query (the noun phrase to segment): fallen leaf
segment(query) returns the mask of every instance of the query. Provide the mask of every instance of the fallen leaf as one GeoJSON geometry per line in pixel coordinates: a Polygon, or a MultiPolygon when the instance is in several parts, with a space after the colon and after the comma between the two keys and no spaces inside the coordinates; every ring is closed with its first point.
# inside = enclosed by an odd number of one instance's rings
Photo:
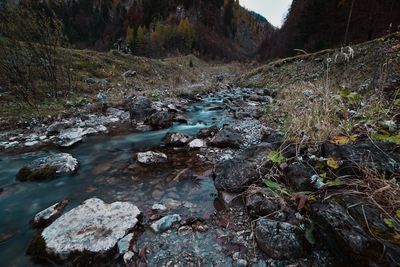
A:
{"type": "Polygon", "coordinates": [[[288,195],[290,195],[290,193],[279,184],[271,180],[269,180],[265,179],[264,181],[263,179],[263,183],[269,188],[273,190],[279,192],[277,193],[282,193],[288,195]]]}
{"type": "Polygon", "coordinates": [[[400,210],[396,210],[396,216],[399,220],[400,218],[400,210]]]}
{"type": "Polygon", "coordinates": [[[357,140],[358,136],[356,135],[352,135],[350,136],[339,136],[333,137],[330,141],[330,143],[337,145],[343,145],[347,144],[351,142],[355,142],[357,140]]]}
{"type": "Polygon", "coordinates": [[[279,151],[274,151],[276,150],[272,151],[268,154],[267,159],[268,159],[274,163],[278,164],[282,164],[286,162],[288,160],[284,157],[283,157],[279,151]]]}
{"type": "Polygon", "coordinates": [[[393,222],[394,221],[388,218],[384,218],[384,220],[383,220],[386,225],[390,228],[394,229],[395,227],[395,223],[393,222]]]}
{"type": "Polygon", "coordinates": [[[298,207],[297,205],[297,210],[300,211],[304,208],[305,205],[307,200],[308,200],[308,196],[304,195],[298,195],[297,197],[299,200],[298,207]]]}
{"type": "Polygon", "coordinates": [[[328,158],[327,161],[327,163],[328,167],[329,167],[336,170],[337,169],[340,167],[341,163],[338,161],[332,158],[328,158]]]}
{"type": "Polygon", "coordinates": [[[311,194],[308,196],[308,201],[316,201],[317,200],[315,195],[311,194]]]}

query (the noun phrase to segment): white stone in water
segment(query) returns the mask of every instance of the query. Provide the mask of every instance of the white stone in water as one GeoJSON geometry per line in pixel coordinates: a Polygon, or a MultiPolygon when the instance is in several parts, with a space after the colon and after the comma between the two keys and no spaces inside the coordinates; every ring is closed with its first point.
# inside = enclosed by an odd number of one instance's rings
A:
{"type": "Polygon", "coordinates": [[[79,164],[76,158],[72,157],[73,156],[67,153],[59,153],[57,154],[52,154],[48,156],[37,159],[33,161],[27,166],[31,171],[36,170],[43,169],[49,166],[51,167],[55,167],[56,169],[56,173],[59,174],[67,174],[75,172],[79,165],[79,164]]]}
{"type": "Polygon", "coordinates": [[[47,253],[55,255],[62,259],[66,259],[72,252],[87,252],[103,254],[112,250],[120,239],[121,239],[132,229],[133,229],[138,221],[137,217],[140,213],[139,209],[131,203],[125,202],[116,202],[109,204],[104,203],[101,199],[93,198],[87,200],[81,205],[64,214],[44,230],[41,234],[45,242],[47,253]]]}
{"type": "Polygon", "coordinates": [[[151,224],[151,229],[158,233],[169,229],[170,228],[171,228],[173,223],[181,221],[181,219],[180,215],[176,214],[172,215],[170,215],[166,216],[151,224]]]}
{"type": "Polygon", "coordinates": [[[55,204],[38,213],[34,216],[33,223],[35,226],[39,226],[44,223],[47,223],[53,220],[62,213],[62,212],[64,208],[68,203],[68,201],[63,201],[55,204]]]}
{"type": "Polygon", "coordinates": [[[77,128],[71,128],[63,130],[61,130],[60,134],[57,136],[58,142],[59,145],[63,147],[67,147],[71,146],[76,143],[82,141],[83,133],[83,129],[79,127],[77,128]]]}
{"type": "Polygon", "coordinates": [[[138,153],[137,154],[137,158],[138,162],[144,164],[148,165],[153,164],[163,163],[167,162],[168,158],[166,157],[168,156],[163,153],[158,153],[151,151],[146,151],[148,152],[138,153]]]}
{"type": "Polygon", "coordinates": [[[195,139],[193,140],[188,144],[189,148],[200,148],[205,147],[205,142],[203,140],[199,139],[195,139]]]}
{"type": "Polygon", "coordinates": [[[12,141],[14,142],[5,143],[4,147],[5,147],[6,149],[15,147],[20,143],[18,141],[12,141]]]}
{"type": "Polygon", "coordinates": [[[34,146],[40,143],[38,142],[40,141],[28,141],[30,142],[25,142],[24,145],[28,147],[34,146]]]}
{"type": "Polygon", "coordinates": [[[127,251],[123,256],[124,263],[127,265],[131,263],[132,260],[135,255],[132,251],[127,251]]]}

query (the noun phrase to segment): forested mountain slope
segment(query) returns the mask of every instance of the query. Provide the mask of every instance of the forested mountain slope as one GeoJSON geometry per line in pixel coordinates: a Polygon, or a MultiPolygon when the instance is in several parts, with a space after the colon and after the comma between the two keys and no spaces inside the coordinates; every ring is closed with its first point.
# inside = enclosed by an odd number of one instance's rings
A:
{"type": "Polygon", "coordinates": [[[267,36],[260,49],[260,53],[265,58],[276,58],[294,55],[295,53],[294,49],[302,49],[308,52],[314,52],[323,49],[342,46],[368,41],[398,30],[400,23],[400,1],[394,0],[326,0],[322,1],[318,0],[294,0],[291,6],[283,26],[280,30],[271,35],[267,36]]]}
{"type": "Polygon", "coordinates": [[[77,48],[85,48],[106,51],[114,47],[116,41],[123,39],[127,41],[128,45],[127,49],[131,50],[133,54],[154,57],[164,57],[178,54],[194,53],[206,58],[233,59],[239,59],[254,54],[266,35],[274,31],[274,27],[262,17],[241,7],[238,0],[174,0],[170,1],[160,0],[121,0],[55,1],[51,0],[43,1],[36,1],[24,0],[20,3],[39,9],[53,10],[63,21],[69,41],[77,48]]]}

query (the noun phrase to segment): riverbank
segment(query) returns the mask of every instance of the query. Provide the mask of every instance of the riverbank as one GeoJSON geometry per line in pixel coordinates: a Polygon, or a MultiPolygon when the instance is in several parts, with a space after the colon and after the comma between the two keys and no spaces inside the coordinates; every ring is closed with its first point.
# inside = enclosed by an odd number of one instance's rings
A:
{"type": "Polygon", "coordinates": [[[32,264],[32,259],[73,265],[154,266],[202,266],[206,265],[267,266],[396,266],[400,260],[399,219],[399,184],[400,156],[398,144],[398,68],[400,59],[398,37],[394,35],[346,50],[326,51],[314,55],[276,62],[241,76],[239,83],[231,84],[233,76],[206,76],[214,90],[198,91],[176,97],[155,98],[141,93],[129,98],[119,107],[112,104],[91,116],[65,118],[27,129],[26,134],[10,134],[5,142],[17,142],[21,150],[10,148],[9,152],[26,152],[26,142],[40,142],[30,149],[37,152],[14,155],[1,155],[0,206],[5,215],[0,223],[8,226],[1,234],[0,255],[9,265],[24,266],[32,264]],[[363,87],[374,71],[382,68],[387,60],[391,64],[381,73],[385,75],[363,87]],[[28,222],[34,218],[42,218],[41,223],[34,230],[28,222]],[[384,50],[386,57],[373,62],[364,58],[377,57],[384,50]],[[316,76],[310,80],[299,71],[303,68],[316,76]],[[28,140],[32,129],[40,129],[33,141],[28,140]],[[53,166],[43,168],[43,162],[54,164],[54,158],[61,159],[53,166]],[[342,73],[352,82],[343,87],[342,73]],[[74,163],[74,171],[61,162],[74,163]],[[296,72],[295,82],[288,74],[296,72]]]}

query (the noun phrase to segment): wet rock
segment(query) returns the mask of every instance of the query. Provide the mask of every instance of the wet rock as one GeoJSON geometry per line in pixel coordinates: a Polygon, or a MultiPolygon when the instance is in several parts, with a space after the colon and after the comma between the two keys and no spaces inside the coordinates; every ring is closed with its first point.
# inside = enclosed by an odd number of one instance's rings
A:
{"type": "Polygon", "coordinates": [[[280,195],[270,189],[266,188],[255,188],[248,191],[245,200],[246,207],[249,214],[254,217],[259,217],[269,215],[277,211],[282,210],[285,206],[285,201],[280,196],[280,195]]]}
{"type": "Polygon", "coordinates": [[[63,147],[69,147],[79,142],[81,142],[84,135],[84,131],[83,128],[77,127],[79,128],[70,128],[61,130],[59,135],[57,137],[55,143],[60,146],[63,147]]]}
{"type": "Polygon", "coordinates": [[[213,137],[219,130],[219,129],[216,125],[210,126],[212,127],[202,129],[198,132],[197,137],[201,139],[204,139],[209,137],[213,137]]]}
{"type": "Polygon", "coordinates": [[[263,127],[262,130],[262,135],[261,140],[264,142],[270,143],[277,147],[280,145],[283,139],[281,135],[275,130],[271,128],[267,127],[263,127]]]}
{"type": "Polygon", "coordinates": [[[206,147],[206,145],[204,141],[200,139],[195,139],[191,141],[188,145],[189,148],[192,149],[201,148],[206,147]]]}
{"type": "Polygon", "coordinates": [[[185,115],[179,114],[180,115],[176,115],[174,120],[175,122],[184,123],[188,123],[189,119],[190,119],[189,117],[185,115]]]}
{"type": "Polygon", "coordinates": [[[129,250],[130,244],[133,238],[133,234],[131,233],[125,236],[125,237],[118,241],[117,246],[118,244],[118,251],[119,255],[124,255],[129,250]]]}
{"type": "Polygon", "coordinates": [[[161,204],[155,203],[154,205],[153,203],[152,210],[162,211],[166,211],[167,209],[167,207],[166,206],[161,204]]]}
{"type": "Polygon", "coordinates": [[[191,137],[183,133],[177,132],[168,132],[163,139],[163,141],[166,146],[173,147],[182,147],[189,143],[189,142],[191,139],[191,137]]]}
{"type": "Polygon", "coordinates": [[[295,162],[288,167],[286,171],[286,178],[291,186],[298,190],[302,190],[306,191],[309,190],[313,190],[314,188],[312,184],[311,177],[316,174],[314,170],[310,167],[304,164],[299,162],[295,162]]]}
{"type": "Polygon", "coordinates": [[[149,116],[151,116],[154,111],[152,107],[152,103],[150,99],[144,96],[135,96],[131,97],[127,100],[128,104],[130,117],[131,121],[138,122],[142,122],[146,120],[149,116]]]}
{"type": "Polygon", "coordinates": [[[360,174],[359,167],[360,166],[366,167],[370,169],[376,170],[388,176],[400,172],[400,154],[399,147],[393,144],[389,143],[365,141],[360,141],[355,143],[339,146],[329,143],[325,143],[322,148],[322,155],[327,158],[331,157],[343,161],[342,165],[338,171],[338,175],[349,175],[360,174]]]}
{"type": "Polygon", "coordinates": [[[35,215],[32,222],[34,227],[41,228],[48,226],[51,223],[61,215],[64,209],[68,204],[69,203],[68,199],[63,201],[59,202],[40,212],[35,215]]]}
{"type": "Polygon", "coordinates": [[[242,142],[242,138],[240,134],[230,127],[224,127],[216,134],[210,142],[211,145],[216,147],[223,148],[239,148],[242,142]]]}
{"type": "Polygon", "coordinates": [[[137,153],[137,161],[140,163],[147,165],[153,165],[167,162],[168,160],[167,155],[166,155],[163,153],[158,153],[151,151],[146,151],[148,152],[137,153]]]}
{"type": "Polygon", "coordinates": [[[350,264],[354,266],[396,266],[395,261],[400,259],[400,250],[393,249],[391,245],[380,242],[370,237],[358,223],[349,214],[342,206],[334,202],[327,203],[316,203],[312,205],[312,216],[319,227],[319,231],[325,241],[330,247],[332,252],[336,254],[339,264],[346,266],[350,264]]]}
{"type": "Polygon", "coordinates": [[[272,149],[272,145],[265,143],[261,144],[255,145],[248,148],[241,153],[235,156],[235,158],[226,160],[217,164],[214,173],[215,178],[214,182],[217,189],[235,193],[245,191],[247,186],[259,179],[261,175],[267,171],[269,166],[266,157],[272,149]]]}
{"type": "Polygon", "coordinates": [[[301,229],[296,226],[289,224],[289,223],[273,221],[268,219],[261,219],[257,221],[255,231],[255,237],[259,248],[269,256],[274,259],[289,259],[300,258],[306,255],[307,251],[307,242],[301,229]]]}
{"type": "Polygon", "coordinates": [[[173,114],[169,113],[168,111],[162,110],[153,114],[146,120],[146,124],[150,125],[153,129],[157,130],[164,129],[171,127],[173,124],[174,118],[173,114]]]}
{"type": "Polygon", "coordinates": [[[167,230],[172,227],[172,225],[176,222],[182,221],[180,215],[176,214],[173,215],[170,215],[166,216],[151,224],[151,226],[150,226],[152,230],[158,233],[158,232],[162,232],[167,230]]]}
{"type": "Polygon", "coordinates": [[[33,161],[29,164],[25,166],[18,172],[16,176],[17,180],[24,181],[29,181],[42,180],[46,179],[53,178],[58,175],[70,174],[75,173],[79,165],[77,159],[73,158],[70,154],[64,153],[60,153],[58,154],[52,154],[48,156],[37,159],[33,161]]]}
{"type": "Polygon", "coordinates": [[[115,202],[108,205],[98,198],[92,198],[63,215],[43,230],[44,231],[32,241],[28,249],[28,255],[35,256],[47,257],[59,263],[63,263],[67,262],[77,264],[81,266],[96,265],[95,263],[99,261],[102,265],[112,259],[118,241],[124,237],[138,222],[137,217],[140,213],[139,209],[131,203],[125,202],[115,202]]]}

